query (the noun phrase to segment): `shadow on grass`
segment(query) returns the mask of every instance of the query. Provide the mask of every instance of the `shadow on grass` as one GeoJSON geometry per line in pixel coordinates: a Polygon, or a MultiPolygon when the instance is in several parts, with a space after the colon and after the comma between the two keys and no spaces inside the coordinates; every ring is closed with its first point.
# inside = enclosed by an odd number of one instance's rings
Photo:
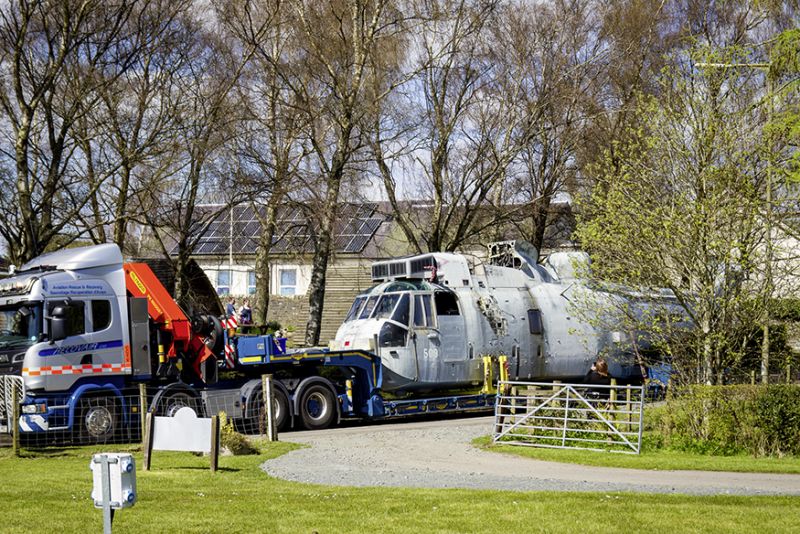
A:
{"type": "MultiPolygon", "coordinates": [[[[210,466],[175,466],[165,467],[151,466],[150,472],[186,471],[194,471],[201,472],[203,471],[210,472],[210,466]]],[[[242,471],[239,468],[223,467],[218,466],[216,471],[221,472],[228,472],[235,473],[242,471]]]]}

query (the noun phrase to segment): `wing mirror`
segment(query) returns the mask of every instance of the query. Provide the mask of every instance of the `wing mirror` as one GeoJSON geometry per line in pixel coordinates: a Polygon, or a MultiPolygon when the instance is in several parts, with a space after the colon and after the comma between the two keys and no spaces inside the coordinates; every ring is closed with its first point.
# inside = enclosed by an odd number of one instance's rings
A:
{"type": "Polygon", "coordinates": [[[57,306],[52,309],[51,315],[48,319],[49,323],[50,338],[51,342],[59,341],[65,339],[67,336],[67,310],[65,306],[57,306]]]}

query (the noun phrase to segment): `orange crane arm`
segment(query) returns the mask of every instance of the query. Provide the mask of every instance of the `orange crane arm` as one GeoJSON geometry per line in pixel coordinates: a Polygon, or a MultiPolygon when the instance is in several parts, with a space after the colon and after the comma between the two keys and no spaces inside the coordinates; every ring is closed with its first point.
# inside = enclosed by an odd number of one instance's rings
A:
{"type": "Polygon", "coordinates": [[[159,345],[159,357],[160,363],[164,363],[164,358],[176,358],[179,352],[183,352],[192,358],[193,367],[199,372],[199,364],[215,355],[204,343],[202,337],[193,332],[190,321],[159,280],[148,265],[143,263],[124,263],[124,268],[126,288],[130,296],[147,298],[149,315],[160,331],[170,333],[166,347],[159,345]]]}

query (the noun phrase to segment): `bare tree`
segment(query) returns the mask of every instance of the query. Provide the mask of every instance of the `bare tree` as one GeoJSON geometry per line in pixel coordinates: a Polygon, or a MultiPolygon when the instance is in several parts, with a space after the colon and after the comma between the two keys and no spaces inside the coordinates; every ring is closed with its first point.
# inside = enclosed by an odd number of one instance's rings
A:
{"type": "Polygon", "coordinates": [[[96,173],[97,165],[115,171],[91,197],[91,221],[86,224],[96,242],[107,242],[106,225],[111,227],[111,240],[126,249],[129,221],[139,218],[133,210],[135,204],[131,202],[144,182],[140,172],[144,163],[148,164],[148,173],[161,174],[156,170],[160,162],[170,165],[169,153],[177,148],[178,137],[177,110],[181,97],[177,90],[177,82],[180,72],[191,59],[186,52],[191,46],[190,28],[179,21],[194,4],[191,0],[176,2],[155,1],[138,14],[136,21],[141,29],[137,37],[141,42],[141,52],[133,66],[112,84],[99,90],[100,100],[95,108],[88,111],[84,119],[86,133],[80,137],[86,163],[87,181],[91,184],[104,179],[96,173]]]}
{"type": "Polygon", "coordinates": [[[512,161],[529,139],[533,123],[524,102],[527,65],[513,64],[491,51],[497,44],[489,35],[498,14],[497,2],[472,2],[461,0],[416,3],[418,19],[423,21],[413,37],[412,80],[374,120],[370,146],[386,193],[397,221],[411,246],[419,251],[452,251],[498,222],[501,211],[492,208],[512,161]],[[419,202],[426,207],[422,210],[414,208],[419,202]],[[397,99],[407,100],[401,107],[397,99]],[[406,116],[397,118],[398,111],[406,116]],[[403,198],[412,200],[409,206],[403,198]]]}
{"type": "Polygon", "coordinates": [[[270,292],[270,255],[276,235],[276,227],[279,210],[287,205],[291,192],[297,187],[299,167],[308,153],[304,144],[309,119],[307,114],[302,113],[298,95],[291,87],[303,85],[303,80],[295,78],[301,71],[293,58],[297,50],[294,13],[285,2],[273,0],[243,0],[239,2],[225,2],[217,6],[225,26],[243,47],[254,50],[253,56],[241,79],[240,90],[246,109],[245,128],[238,151],[243,164],[239,184],[248,191],[252,206],[261,228],[256,251],[254,309],[256,322],[262,324],[267,322],[270,292]]]}
{"type": "Polygon", "coordinates": [[[577,173],[576,157],[588,126],[592,120],[592,107],[598,96],[597,78],[605,62],[604,44],[598,36],[602,22],[595,2],[576,2],[555,1],[547,4],[513,3],[507,6],[493,31],[495,45],[492,49],[496,61],[512,63],[515,78],[522,74],[524,82],[518,98],[523,102],[526,120],[531,125],[528,141],[520,150],[509,169],[507,182],[495,203],[497,210],[507,204],[507,211],[514,215],[510,221],[537,249],[541,250],[546,230],[551,221],[551,205],[556,196],[571,190],[577,173]]]}
{"type": "MultiPolygon", "coordinates": [[[[5,3],[0,10],[0,60],[4,72],[0,97],[4,123],[12,133],[5,148],[6,161],[12,165],[2,177],[13,184],[14,199],[4,205],[6,215],[0,223],[0,233],[8,243],[12,261],[23,262],[43,252],[67,227],[75,222],[89,197],[96,191],[101,183],[88,184],[83,180],[80,161],[74,158],[76,145],[72,134],[76,123],[99,99],[99,90],[111,83],[128,70],[139,52],[135,26],[130,20],[138,12],[134,2],[73,1],[65,0],[54,2],[18,0],[5,3]]],[[[63,237],[68,240],[76,238],[74,226],[71,235],[63,237]]]]}
{"type": "Polygon", "coordinates": [[[383,46],[390,46],[401,27],[402,14],[392,8],[393,3],[383,0],[338,0],[323,4],[309,0],[292,0],[291,4],[296,12],[299,52],[304,59],[304,84],[292,83],[292,88],[308,118],[309,130],[309,143],[314,155],[313,165],[305,172],[309,182],[316,175],[309,193],[318,198],[318,223],[309,292],[309,319],[304,340],[310,345],[318,344],[322,317],[327,266],[332,252],[332,234],[342,185],[352,158],[363,145],[364,118],[382,95],[372,95],[367,90],[368,71],[380,63],[374,61],[383,46]]]}
{"type": "Polygon", "coordinates": [[[180,20],[194,37],[193,46],[184,50],[189,60],[177,74],[177,90],[182,95],[177,110],[176,148],[168,165],[162,161],[158,163],[159,171],[150,175],[137,196],[138,211],[146,224],[150,227],[165,257],[172,257],[176,272],[175,299],[182,303],[189,291],[188,264],[198,242],[205,237],[205,231],[214,220],[245,196],[230,184],[239,171],[235,163],[235,140],[242,120],[241,107],[235,97],[234,87],[252,52],[233,48],[206,22],[187,15],[180,20]],[[203,209],[197,208],[204,200],[214,205],[203,209]]]}

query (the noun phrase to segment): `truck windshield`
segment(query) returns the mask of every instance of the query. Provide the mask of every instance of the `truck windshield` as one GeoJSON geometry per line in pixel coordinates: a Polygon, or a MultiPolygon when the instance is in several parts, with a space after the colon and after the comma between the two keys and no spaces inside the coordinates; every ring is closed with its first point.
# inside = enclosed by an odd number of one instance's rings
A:
{"type": "Polygon", "coordinates": [[[0,344],[5,345],[30,345],[38,340],[42,330],[42,309],[41,304],[23,303],[13,305],[0,307],[0,344]]]}

